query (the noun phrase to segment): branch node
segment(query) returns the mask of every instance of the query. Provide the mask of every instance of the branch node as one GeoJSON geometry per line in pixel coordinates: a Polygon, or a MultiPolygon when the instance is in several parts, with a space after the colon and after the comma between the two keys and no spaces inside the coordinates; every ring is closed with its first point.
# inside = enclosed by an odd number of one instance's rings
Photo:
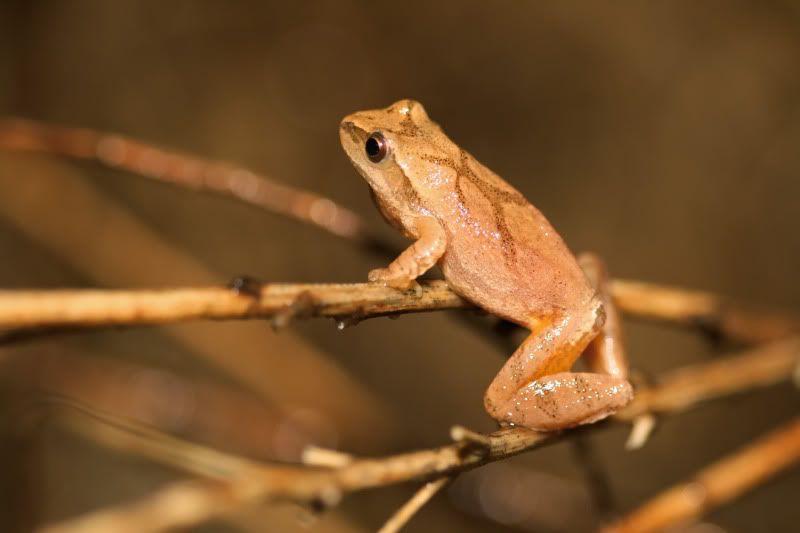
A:
{"type": "Polygon", "coordinates": [[[256,300],[260,299],[264,283],[257,280],[257,279],[244,275],[240,275],[232,279],[226,286],[236,294],[249,297],[256,300]]]}
{"type": "Polygon", "coordinates": [[[492,446],[491,439],[487,436],[459,425],[455,425],[451,427],[450,436],[453,441],[466,444],[465,451],[472,452],[476,452],[481,456],[486,456],[490,451],[492,446]]]}

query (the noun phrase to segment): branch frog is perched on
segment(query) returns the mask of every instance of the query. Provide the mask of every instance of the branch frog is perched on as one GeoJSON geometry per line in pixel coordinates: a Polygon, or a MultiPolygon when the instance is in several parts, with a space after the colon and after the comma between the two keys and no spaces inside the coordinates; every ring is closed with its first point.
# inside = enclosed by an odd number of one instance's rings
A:
{"type": "Polygon", "coordinates": [[[438,263],[451,289],[489,312],[530,329],[531,333],[514,353],[489,386],[484,401],[488,413],[498,421],[544,431],[592,422],[610,415],[633,398],[619,336],[617,315],[607,295],[605,270],[593,255],[576,259],[544,216],[510,185],[449,139],[418,102],[403,99],[387,108],[358,112],[348,116],[340,124],[340,141],[353,164],[368,182],[377,205],[386,219],[415,242],[385,268],[371,271],[368,280],[400,289],[413,287],[416,278],[438,263]],[[592,373],[571,373],[571,365],[586,351],[592,373]]]}

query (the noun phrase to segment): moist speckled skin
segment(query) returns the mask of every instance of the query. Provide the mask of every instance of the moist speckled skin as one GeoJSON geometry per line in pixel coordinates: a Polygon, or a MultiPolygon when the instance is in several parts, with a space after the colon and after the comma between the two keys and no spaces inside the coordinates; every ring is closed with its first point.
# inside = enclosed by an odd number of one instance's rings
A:
{"type": "Polygon", "coordinates": [[[341,142],[350,159],[371,187],[376,204],[387,220],[416,242],[388,267],[371,273],[369,279],[402,289],[435,264],[439,264],[451,288],[487,311],[531,329],[532,334],[511,357],[486,392],[485,405],[490,414],[501,422],[520,424],[537,429],[549,429],[589,422],[608,415],[631,399],[631,387],[622,377],[591,373],[571,374],[566,372],[600,330],[604,319],[603,305],[578,262],[546,218],[515,189],[448,138],[417,101],[402,100],[387,108],[358,112],[344,118],[340,127],[341,142]],[[365,142],[378,131],[390,148],[381,162],[370,161],[365,152],[365,142]]]}

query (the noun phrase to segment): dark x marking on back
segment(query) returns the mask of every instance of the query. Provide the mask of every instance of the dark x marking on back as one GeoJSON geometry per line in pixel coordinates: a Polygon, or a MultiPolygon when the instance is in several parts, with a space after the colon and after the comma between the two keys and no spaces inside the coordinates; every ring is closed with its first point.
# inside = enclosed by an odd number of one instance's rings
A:
{"type": "MultiPolygon", "coordinates": [[[[502,189],[480,177],[470,166],[470,157],[465,150],[460,149],[458,162],[450,158],[423,154],[419,157],[426,161],[452,169],[456,176],[455,188],[460,202],[466,206],[466,197],[464,192],[462,180],[466,179],[473,184],[492,206],[495,225],[503,241],[502,252],[507,263],[511,264],[515,262],[516,252],[516,247],[507,223],[503,207],[507,203],[522,206],[527,205],[527,201],[519,192],[502,189]]],[[[401,121],[399,129],[389,128],[382,128],[383,130],[402,137],[413,138],[424,136],[423,132],[413,120],[409,112],[401,121]]],[[[410,179],[401,171],[406,183],[404,183],[404,194],[411,205],[419,205],[420,198],[410,179]]],[[[393,114],[397,111],[391,107],[386,110],[387,114],[393,114]]],[[[352,138],[356,140],[355,132],[349,131],[352,138]]],[[[365,118],[375,120],[374,116],[366,115],[365,118]]]]}

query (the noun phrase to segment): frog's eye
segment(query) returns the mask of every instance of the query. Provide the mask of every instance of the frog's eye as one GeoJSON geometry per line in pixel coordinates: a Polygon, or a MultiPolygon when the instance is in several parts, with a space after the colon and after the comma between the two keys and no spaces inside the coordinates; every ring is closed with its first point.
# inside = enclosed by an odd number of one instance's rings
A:
{"type": "Polygon", "coordinates": [[[389,144],[386,139],[381,133],[376,131],[369,136],[365,143],[365,152],[370,161],[374,163],[378,163],[385,159],[389,152],[389,144]]]}

